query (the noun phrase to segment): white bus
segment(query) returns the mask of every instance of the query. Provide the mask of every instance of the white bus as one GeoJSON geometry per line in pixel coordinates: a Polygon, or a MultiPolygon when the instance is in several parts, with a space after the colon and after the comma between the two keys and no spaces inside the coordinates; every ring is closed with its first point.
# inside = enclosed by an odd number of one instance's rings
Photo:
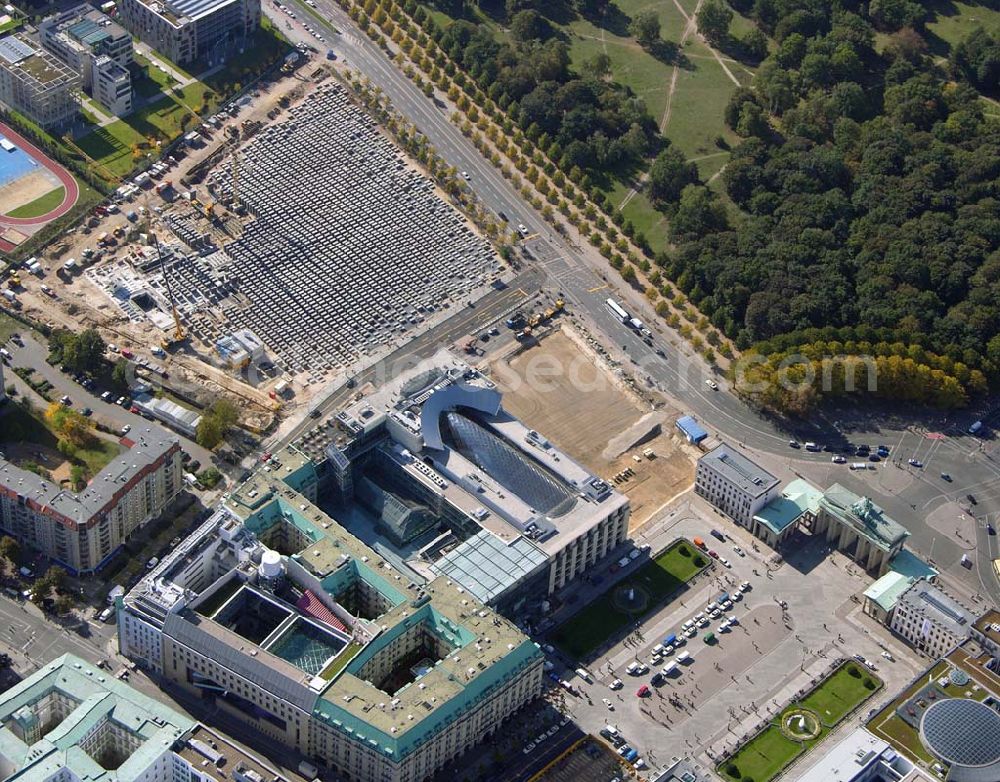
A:
{"type": "Polygon", "coordinates": [[[606,307],[611,314],[623,323],[628,323],[630,319],[629,313],[623,308],[612,298],[608,298],[606,301],[606,307]]]}

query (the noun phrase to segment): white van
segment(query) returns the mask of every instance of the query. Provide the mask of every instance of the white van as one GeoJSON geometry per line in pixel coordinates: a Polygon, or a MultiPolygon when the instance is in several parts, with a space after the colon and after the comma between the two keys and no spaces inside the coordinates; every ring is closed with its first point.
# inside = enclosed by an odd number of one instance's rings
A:
{"type": "Polygon", "coordinates": [[[691,655],[688,651],[682,651],[677,654],[676,661],[678,663],[685,663],[693,659],[691,655]]]}
{"type": "Polygon", "coordinates": [[[806,442],[804,446],[807,451],[816,452],[820,450],[820,446],[813,442],[806,442]]]}
{"type": "Polygon", "coordinates": [[[591,675],[587,670],[582,668],[578,668],[575,672],[580,678],[589,683],[593,682],[591,675]]]}
{"type": "Polygon", "coordinates": [[[671,661],[663,668],[661,672],[664,677],[667,677],[673,674],[678,668],[678,663],[675,661],[671,661]]]}

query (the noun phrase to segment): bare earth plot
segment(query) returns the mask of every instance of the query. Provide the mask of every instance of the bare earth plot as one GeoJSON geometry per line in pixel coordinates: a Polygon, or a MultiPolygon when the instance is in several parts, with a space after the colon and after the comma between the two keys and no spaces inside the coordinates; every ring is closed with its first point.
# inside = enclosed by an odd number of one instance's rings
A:
{"type": "Polygon", "coordinates": [[[531,427],[536,429],[575,459],[599,476],[611,481],[628,466],[635,474],[615,486],[629,496],[632,507],[631,528],[639,526],[667,501],[690,486],[693,479],[693,464],[671,435],[676,411],[660,410],[663,433],[616,456],[604,455],[610,441],[637,423],[646,413],[601,364],[561,329],[547,337],[538,345],[508,361],[498,360],[492,365],[492,378],[504,394],[503,407],[531,427]],[[647,448],[652,448],[657,457],[648,460],[640,455],[647,448]]]}

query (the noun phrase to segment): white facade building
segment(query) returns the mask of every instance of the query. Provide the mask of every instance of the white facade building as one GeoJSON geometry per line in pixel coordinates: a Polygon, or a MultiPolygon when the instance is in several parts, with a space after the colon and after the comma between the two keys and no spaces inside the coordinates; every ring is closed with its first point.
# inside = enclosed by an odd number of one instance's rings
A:
{"type": "Polygon", "coordinates": [[[976,618],[974,614],[938,586],[920,579],[902,594],[896,603],[889,626],[895,632],[906,640],[915,648],[934,658],[944,657],[952,648],[969,637],[976,618]]]}
{"type": "Polygon", "coordinates": [[[696,471],[695,491],[720,511],[745,528],[751,529],[755,515],[780,494],[779,482],[777,478],[739,452],[723,443],[699,459],[696,471]]]}

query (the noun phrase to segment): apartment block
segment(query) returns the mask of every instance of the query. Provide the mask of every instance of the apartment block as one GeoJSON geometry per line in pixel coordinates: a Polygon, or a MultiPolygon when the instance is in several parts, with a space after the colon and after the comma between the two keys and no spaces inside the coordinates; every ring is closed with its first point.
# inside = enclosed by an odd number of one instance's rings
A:
{"type": "Polygon", "coordinates": [[[49,52],[39,48],[22,34],[12,34],[0,40],[0,103],[24,115],[45,129],[52,129],[66,126],[75,118],[78,108],[75,94],[80,88],[81,76],[49,52]]]}
{"type": "Polygon", "coordinates": [[[178,439],[158,427],[150,425],[136,429],[120,441],[126,451],[113,459],[81,492],[76,493],[4,459],[0,459],[0,530],[45,554],[74,573],[89,573],[97,570],[141,527],[161,514],[182,488],[181,450],[178,439]]]}

